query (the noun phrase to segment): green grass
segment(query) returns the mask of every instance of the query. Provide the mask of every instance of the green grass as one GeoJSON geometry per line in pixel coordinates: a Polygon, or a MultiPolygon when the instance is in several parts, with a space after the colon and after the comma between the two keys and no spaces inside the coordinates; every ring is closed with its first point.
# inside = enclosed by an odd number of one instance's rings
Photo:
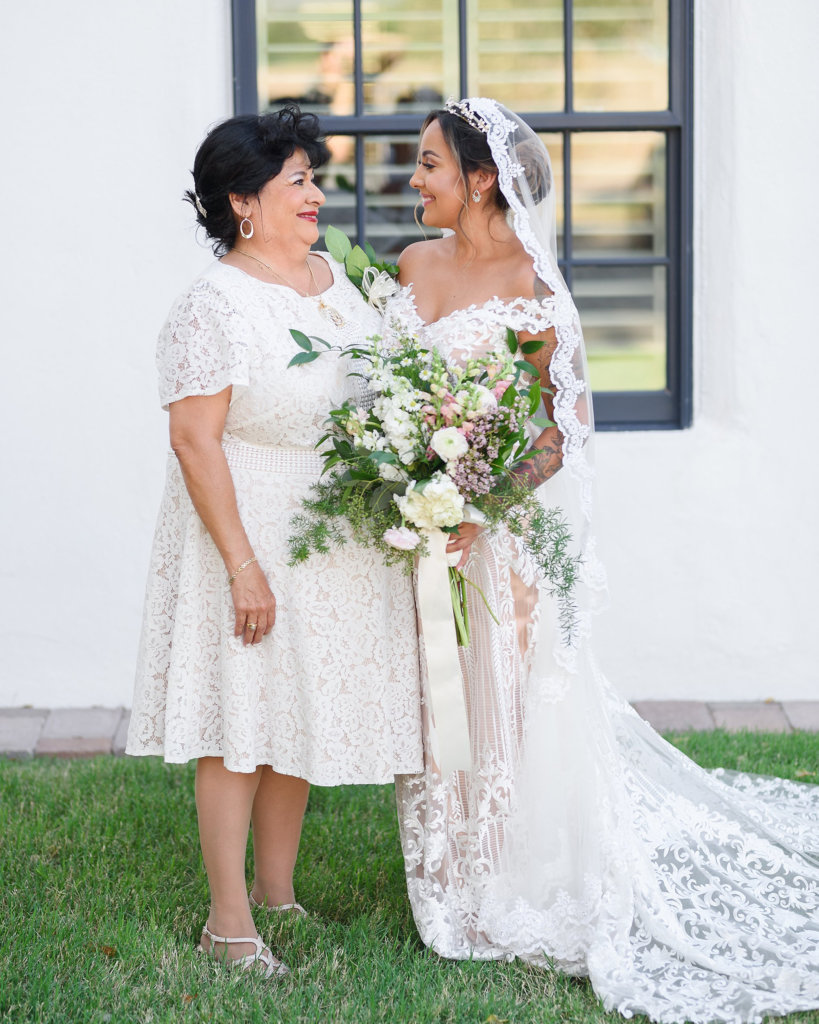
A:
{"type": "MultiPolygon", "coordinates": [[[[293,967],[292,977],[279,983],[225,970],[192,951],[207,910],[207,888],[198,850],[191,767],[170,767],[152,760],[101,758],[90,761],[0,761],[0,1022],[212,1022],[216,1024],[315,1022],[458,1024],[505,1021],[509,1024],[591,1024],[622,1019],[601,1011],[588,983],[518,964],[448,962],[426,951],[418,940],[406,901],[392,787],[314,788],[307,814],[297,880],[297,895],[312,913],[307,921],[257,920],[265,936],[293,967]]],[[[780,736],[716,733],[684,734],[673,739],[700,763],[815,780],[817,737],[806,734],[780,736]]],[[[819,1024],[819,1011],[786,1018],[793,1022],[819,1024]]]]}

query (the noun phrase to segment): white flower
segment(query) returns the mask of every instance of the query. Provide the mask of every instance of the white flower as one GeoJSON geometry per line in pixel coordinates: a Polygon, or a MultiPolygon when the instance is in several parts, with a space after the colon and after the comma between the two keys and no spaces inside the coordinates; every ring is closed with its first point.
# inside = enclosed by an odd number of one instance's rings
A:
{"type": "Polygon", "coordinates": [[[475,384],[473,390],[472,402],[477,414],[482,416],[495,411],[498,405],[497,400],[490,390],[481,384],[475,384]]]}
{"type": "Polygon", "coordinates": [[[434,431],[430,440],[430,447],[443,459],[448,462],[457,458],[465,453],[468,449],[468,443],[464,435],[452,426],[434,431]]]}
{"type": "Polygon", "coordinates": [[[429,479],[419,484],[414,482],[409,485],[404,496],[396,495],[394,499],[400,510],[403,517],[421,529],[430,529],[455,526],[462,521],[464,501],[452,480],[443,473],[439,472],[429,479]]]}
{"type": "Polygon", "coordinates": [[[401,470],[395,466],[389,463],[381,463],[378,468],[378,473],[380,478],[389,482],[395,482],[407,479],[406,474],[401,470]]]}
{"type": "Polygon", "coordinates": [[[387,299],[397,291],[397,283],[386,270],[379,272],[374,266],[368,266],[363,273],[361,288],[370,305],[381,313],[384,309],[387,299]]]}
{"type": "Polygon", "coordinates": [[[406,527],[388,528],[383,535],[383,539],[386,543],[395,548],[401,550],[412,550],[416,548],[420,542],[420,536],[414,531],[406,527]]]}

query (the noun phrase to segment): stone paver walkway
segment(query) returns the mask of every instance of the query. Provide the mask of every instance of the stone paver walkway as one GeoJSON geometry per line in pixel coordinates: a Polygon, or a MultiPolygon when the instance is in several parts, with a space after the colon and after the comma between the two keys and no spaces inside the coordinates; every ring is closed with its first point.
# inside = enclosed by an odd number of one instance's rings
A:
{"type": "MultiPolygon", "coordinates": [[[[128,709],[91,707],[64,709],[0,708],[0,756],[19,758],[37,756],[81,757],[99,754],[123,755],[130,713],[128,709]]],[[[634,708],[661,733],[695,730],[724,729],[730,731],[791,732],[797,729],[819,733],[819,701],[714,702],[678,701],[637,701],[634,708]]]]}

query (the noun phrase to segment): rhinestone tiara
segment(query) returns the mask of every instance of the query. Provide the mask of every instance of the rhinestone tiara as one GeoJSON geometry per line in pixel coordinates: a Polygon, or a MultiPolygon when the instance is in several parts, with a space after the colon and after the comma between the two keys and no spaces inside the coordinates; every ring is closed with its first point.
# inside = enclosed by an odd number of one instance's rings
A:
{"type": "Polygon", "coordinates": [[[470,105],[468,100],[457,101],[452,99],[448,99],[445,104],[446,111],[459,117],[484,134],[488,134],[490,126],[486,118],[482,115],[476,112],[470,105]]]}

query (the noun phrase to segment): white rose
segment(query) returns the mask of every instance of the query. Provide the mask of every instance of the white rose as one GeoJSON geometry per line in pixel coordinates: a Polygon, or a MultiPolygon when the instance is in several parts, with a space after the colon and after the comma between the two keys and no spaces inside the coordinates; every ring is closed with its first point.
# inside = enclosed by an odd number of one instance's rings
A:
{"type": "Polygon", "coordinates": [[[436,430],[431,437],[430,446],[441,458],[448,462],[464,454],[468,449],[468,443],[464,435],[453,427],[436,430]]]}
{"type": "Polygon", "coordinates": [[[419,484],[414,482],[410,484],[404,496],[396,495],[394,499],[404,517],[422,530],[456,526],[462,521],[464,501],[452,480],[439,471],[430,479],[419,484]]]}
{"type": "Polygon", "coordinates": [[[414,550],[420,542],[420,536],[414,531],[406,527],[400,527],[387,529],[382,536],[384,541],[391,546],[400,550],[414,550]]]}

